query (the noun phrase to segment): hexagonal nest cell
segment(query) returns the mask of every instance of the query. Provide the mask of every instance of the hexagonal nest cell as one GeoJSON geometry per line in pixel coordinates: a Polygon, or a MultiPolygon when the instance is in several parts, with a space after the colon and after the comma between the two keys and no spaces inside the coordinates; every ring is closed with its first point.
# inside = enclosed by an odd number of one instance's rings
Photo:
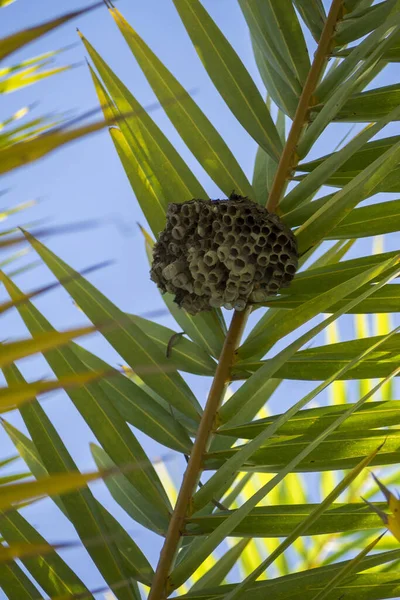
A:
{"type": "Polygon", "coordinates": [[[289,285],[295,274],[298,264],[297,242],[291,230],[274,214],[270,213],[263,207],[246,198],[233,195],[228,200],[206,200],[196,199],[186,202],[169,204],[167,212],[167,224],[154,247],[151,277],[163,293],[168,292],[175,296],[175,303],[192,315],[218,307],[241,311],[249,304],[262,303],[268,296],[275,295],[281,288],[289,285]]]}

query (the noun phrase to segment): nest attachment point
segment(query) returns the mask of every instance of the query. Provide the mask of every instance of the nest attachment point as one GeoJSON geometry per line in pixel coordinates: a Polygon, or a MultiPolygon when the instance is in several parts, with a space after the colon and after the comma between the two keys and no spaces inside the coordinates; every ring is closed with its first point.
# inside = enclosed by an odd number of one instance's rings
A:
{"type": "Polygon", "coordinates": [[[268,212],[264,207],[240,196],[233,195],[228,200],[204,200],[196,199],[182,203],[170,203],[167,212],[167,224],[154,247],[151,277],[163,293],[168,292],[175,296],[175,302],[190,314],[221,307],[243,311],[248,303],[255,304],[264,302],[268,296],[275,295],[281,288],[289,285],[295,274],[298,264],[297,242],[290,229],[274,214],[268,212]]]}

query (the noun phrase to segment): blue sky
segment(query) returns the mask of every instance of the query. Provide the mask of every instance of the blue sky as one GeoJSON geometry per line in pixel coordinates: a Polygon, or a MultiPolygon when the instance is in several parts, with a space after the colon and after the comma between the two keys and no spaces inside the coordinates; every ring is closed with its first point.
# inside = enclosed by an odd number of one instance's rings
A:
{"type": "MultiPolygon", "coordinates": [[[[114,260],[112,265],[91,275],[89,279],[123,310],[138,314],[163,309],[164,305],[154,285],[149,279],[142,238],[136,225],[144,220],[107,132],[103,132],[62,149],[44,160],[2,178],[0,189],[10,189],[2,199],[2,205],[13,205],[31,198],[41,198],[41,202],[26,215],[28,219],[50,218],[49,224],[64,224],[89,219],[99,220],[99,226],[89,231],[49,238],[46,242],[54,252],[77,270],[105,260],[114,260]]],[[[85,52],[75,30],[77,26],[144,106],[154,103],[155,97],[105,7],[101,8],[66,25],[12,56],[10,62],[76,43],[74,47],[57,57],[56,64],[75,64],[75,68],[28,88],[2,97],[1,117],[6,117],[22,106],[38,101],[33,115],[70,112],[78,115],[97,107],[97,100],[88,70],[84,62],[85,52]]],[[[143,2],[119,0],[117,7],[184,86],[193,92],[196,101],[219,130],[250,179],[257,146],[236,120],[213,87],[170,0],[147,0],[143,2]]],[[[87,442],[94,438],[65,395],[57,393],[44,402],[45,409],[62,435],[71,453],[83,470],[93,467],[87,442]]],[[[1,12],[0,37],[51,18],[63,12],[91,4],[85,0],[59,2],[18,0],[1,12]]],[[[204,0],[203,4],[221,28],[263,91],[262,85],[255,66],[246,29],[238,4],[233,0],[204,0]]],[[[64,328],[85,322],[65,293],[57,290],[37,300],[36,304],[56,328],[64,328]]],[[[50,540],[72,539],[74,530],[64,521],[60,522],[58,512],[49,500],[29,509],[26,513],[50,540]]],[[[186,148],[160,108],[151,114],[199,178],[211,197],[220,197],[219,191],[186,148]]],[[[114,505],[103,489],[101,497],[125,523],[127,527],[154,562],[156,545],[152,536],[147,536],[114,505]]],[[[90,585],[97,586],[101,580],[88,560],[83,561],[79,550],[65,555],[90,585]]],[[[18,283],[25,291],[50,281],[50,274],[43,266],[19,277],[18,283]]],[[[21,361],[21,365],[27,378],[49,375],[49,370],[44,361],[21,361]]],[[[25,335],[18,315],[7,316],[2,335],[3,339],[25,335]]],[[[97,339],[88,341],[87,345],[115,364],[118,359],[110,347],[97,339]]],[[[340,125],[328,133],[316,153],[325,154],[324,144],[339,140],[348,126],[340,125]]],[[[199,399],[204,399],[210,381],[192,377],[199,399]]],[[[299,394],[309,388],[306,384],[296,385],[286,383],[280,393],[299,394]]],[[[0,430],[2,456],[13,454],[13,446],[0,430]]],[[[163,450],[140,435],[150,456],[155,457],[163,450]]],[[[371,250],[371,240],[366,240],[352,254],[371,250]]],[[[393,68],[379,77],[379,85],[389,81],[394,72],[393,68]]],[[[174,327],[172,319],[163,315],[158,322],[174,327]]],[[[22,421],[14,414],[9,420],[23,429],[22,421]]],[[[171,470],[178,476],[180,461],[171,464],[171,470]]],[[[394,238],[390,238],[388,249],[395,249],[394,238]]],[[[20,215],[9,222],[21,224],[20,215]]]]}

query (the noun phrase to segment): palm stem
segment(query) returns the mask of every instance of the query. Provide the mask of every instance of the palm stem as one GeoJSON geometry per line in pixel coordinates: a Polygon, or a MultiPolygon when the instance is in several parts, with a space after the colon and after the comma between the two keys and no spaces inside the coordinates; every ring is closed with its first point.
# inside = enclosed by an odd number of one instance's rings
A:
{"type": "MultiPolygon", "coordinates": [[[[149,595],[147,600],[165,600],[173,587],[169,581],[169,574],[175,558],[184,527],[185,518],[190,514],[190,503],[202,469],[203,458],[209,444],[218,409],[221,404],[229,378],[236,350],[239,344],[249,310],[242,312],[235,312],[226,338],[196,437],[171,519],[149,595]]],[[[296,148],[312,102],[314,92],[320,78],[330,50],[331,41],[344,0],[333,0],[314,58],[312,65],[303,89],[289,135],[279,163],[269,197],[267,207],[270,212],[276,212],[286,182],[297,161],[296,148]]]]}
{"type": "Polygon", "coordinates": [[[309,72],[301,95],[287,140],[280,159],[271,189],[266,207],[271,212],[277,212],[279,203],[286,183],[299,159],[296,150],[302,132],[306,124],[309,110],[313,103],[313,95],[322,73],[331,49],[331,44],[337,22],[342,10],[343,0],[333,0],[330,9],[323,31],[321,35],[311,68],[309,72]]]}
{"type": "Polygon", "coordinates": [[[170,570],[173,564],[184,527],[184,521],[190,513],[190,505],[194,490],[198,482],[203,465],[203,458],[211,439],[218,410],[222,401],[226,387],[230,380],[230,372],[234,361],[236,350],[239,344],[250,308],[242,312],[235,311],[225,340],[216,371],[192,450],[179,492],[176,504],[173,512],[149,595],[147,600],[164,600],[169,592],[171,587],[168,581],[170,570]]]}

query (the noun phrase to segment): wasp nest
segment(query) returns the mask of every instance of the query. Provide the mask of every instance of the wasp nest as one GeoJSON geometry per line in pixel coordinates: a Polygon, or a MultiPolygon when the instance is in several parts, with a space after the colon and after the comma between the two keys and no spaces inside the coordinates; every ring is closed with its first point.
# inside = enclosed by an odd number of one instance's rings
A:
{"type": "Polygon", "coordinates": [[[288,286],[293,278],[298,264],[297,243],[291,231],[275,214],[270,213],[263,207],[245,198],[232,195],[229,200],[193,200],[182,203],[170,203],[167,212],[167,224],[154,248],[151,277],[163,293],[168,292],[175,295],[175,302],[190,314],[221,307],[243,311],[247,303],[261,303],[269,296],[277,293],[280,288],[288,286]]]}

